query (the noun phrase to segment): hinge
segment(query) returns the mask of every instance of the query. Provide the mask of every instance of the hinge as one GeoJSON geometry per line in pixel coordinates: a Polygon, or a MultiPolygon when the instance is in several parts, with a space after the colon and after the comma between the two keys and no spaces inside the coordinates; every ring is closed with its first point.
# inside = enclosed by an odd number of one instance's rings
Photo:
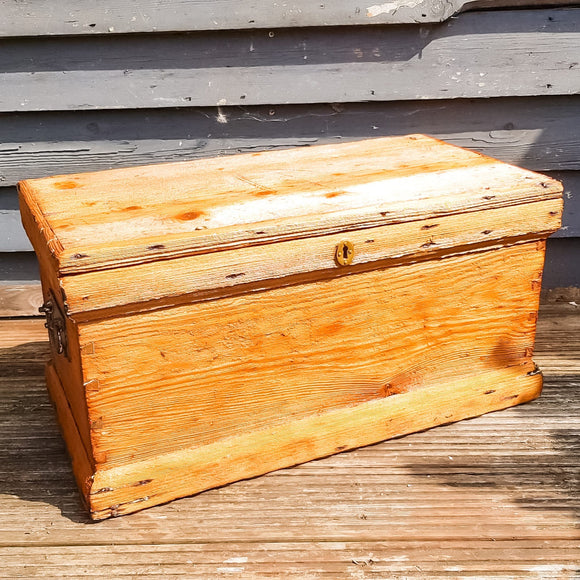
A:
{"type": "Polygon", "coordinates": [[[49,297],[39,309],[39,312],[44,313],[46,317],[45,327],[48,328],[49,340],[52,350],[57,354],[69,358],[67,333],[66,328],[66,318],[53,294],[50,290],[49,297]]]}

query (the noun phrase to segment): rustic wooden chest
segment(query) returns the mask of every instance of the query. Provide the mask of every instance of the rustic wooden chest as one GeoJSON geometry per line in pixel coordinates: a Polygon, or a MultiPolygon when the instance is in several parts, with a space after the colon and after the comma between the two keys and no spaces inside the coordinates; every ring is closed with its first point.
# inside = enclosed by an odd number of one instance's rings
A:
{"type": "Polygon", "coordinates": [[[562,186],[554,180],[421,135],[408,136],[31,180],[19,183],[23,222],[39,258],[52,357],[47,369],[47,383],[72,460],[75,475],[94,520],[124,514],[224,484],[341,451],[528,401],[539,394],[543,379],[532,358],[546,237],[560,226],[562,186]]]}

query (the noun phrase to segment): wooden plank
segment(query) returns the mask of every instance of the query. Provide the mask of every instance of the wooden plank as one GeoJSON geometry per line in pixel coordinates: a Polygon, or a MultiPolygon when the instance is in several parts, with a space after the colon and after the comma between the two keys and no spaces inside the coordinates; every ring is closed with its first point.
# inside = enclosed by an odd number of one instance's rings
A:
{"type": "Polygon", "coordinates": [[[179,107],[404,100],[574,94],[580,91],[577,54],[580,41],[580,9],[540,10],[468,13],[441,25],[390,27],[387,32],[382,27],[308,29],[265,31],[212,32],[181,35],[46,38],[40,41],[5,39],[0,57],[0,111],[23,111],[179,107]]]}
{"type": "MultiPolygon", "coordinates": [[[[0,273],[2,302],[6,308],[0,309],[0,317],[15,316],[39,316],[36,306],[42,302],[42,295],[39,280],[38,267],[34,253],[24,253],[12,254],[0,253],[0,273]],[[20,280],[27,280],[27,287],[23,292],[20,280]]],[[[568,301],[578,301],[575,297],[575,288],[580,288],[580,268],[577,257],[580,253],[580,238],[554,239],[550,238],[547,244],[547,256],[542,285],[545,290],[554,290],[557,296],[572,296],[568,301]]]]}
{"type": "Polygon", "coordinates": [[[25,316],[39,316],[38,308],[43,302],[37,260],[33,252],[10,252],[0,254],[0,317],[25,316]]]}
{"type": "Polygon", "coordinates": [[[170,0],[122,0],[107,8],[77,0],[64,0],[54,5],[43,5],[29,0],[17,2],[1,0],[0,7],[3,17],[0,23],[0,37],[52,35],[109,34],[122,34],[140,32],[172,32],[183,31],[326,26],[441,22],[461,10],[483,8],[499,8],[511,6],[537,7],[555,5],[576,4],[571,0],[449,0],[443,3],[432,0],[396,0],[386,3],[363,3],[350,0],[341,0],[330,3],[313,3],[306,0],[272,4],[254,0],[223,0],[218,4],[210,0],[184,1],[170,0]]]}
{"type": "MultiPolygon", "coordinates": [[[[562,218],[562,227],[555,233],[553,237],[580,237],[580,172],[566,171],[568,172],[549,172],[548,175],[562,182],[564,186],[564,210],[562,218]]],[[[19,210],[15,209],[0,210],[0,230],[9,234],[0,240],[0,252],[32,252],[32,247],[22,225],[19,210]]],[[[0,188],[0,200],[3,193],[17,204],[17,194],[15,188],[0,188]]]]}
{"type": "MultiPolygon", "coordinates": [[[[580,285],[580,272],[577,265],[577,257],[580,250],[580,242],[574,240],[574,246],[569,250],[561,250],[559,256],[557,251],[550,249],[553,243],[550,239],[547,245],[549,252],[543,279],[544,301],[570,302],[574,301],[580,303],[579,289],[580,285]]],[[[42,292],[39,281],[23,285],[5,280],[0,285],[0,318],[9,317],[40,316],[38,308],[42,303],[42,292]]],[[[3,278],[0,269],[0,280],[3,278]]],[[[33,270],[37,270],[36,264],[33,270]]],[[[34,258],[34,254],[29,257],[34,258]]]]}
{"type": "MultiPolygon", "coordinates": [[[[52,361],[46,366],[46,381],[50,396],[56,411],[60,430],[67,445],[77,484],[83,496],[89,493],[92,485],[94,469],[95,465],[93,455],[88,451],[84,441],[85,437],[83,432],[79,428],[75,411],[75,400],[71,401],[70,392],[62,386],[52,361]]],[[[77,388],[77,399],[82,390],[77,388]]]]}
{"type": "Polygon", "coordinates": [[[346,237],[354,245],[355,256],[347,273],[336,270],[335,249],[345,238],[344,233],[227,251],[173,260],[170,268],[164,260],[119,269],[99,271],[61,278],[60,284],[66,296],[69,315],[78,320],[88,317],[99,318],[111,316],[111,312],[102,312],[102,308],[136,312],[180,302],[188,304],[202,300],[262,290],[267,288],[359,272],[377,266],[378,261],[383,268],[420,260],[439,259],[445,256],[512,244],[519,240],[544,237],[560,223],[561,200],[550,200],[519,206],[436,218],[349,232],[346,237]],[[113,286],[115,294],[102,290],[113,286]],[[309,256],[308,260],[296,259],[297,256],[309,256]]]}
{"type": "Polygon", "coordinates": [[[569,303],[573,302],[580,303],[580,287],[565,287],[561,288],[548,288],[542,291],[542,295],[541,299],[542,303],[552,304],[568,302],[569,303]]]}
{"type": "Polygon", "coordinates": [[[112,318],[79,326],[85,384],[95,385],[87,394],[92,430],[91,439],[97,464],[92,490],[87,499],[94,519],[128,513],[178,497],[318,457],[425,428],[434,421],[449,422],[526,401],[538,395],[542,383],[531,359],[543,243],[529,242],[518,246],[364,273],[354,276],[186,306],[128,317],[112,318]],[[195,359],[198,371],[192,376],[185,361],[195,359]],[[425,279],[430,281],[429,300],[422,300],[425,279]],[[461,308],[455,306],[455,296],[461,296],[461,308]],[[219,423],[213,409],[219,404],[219,423]],[[492,307],[499,301],[505,308],[492,307]]]}
{"type": "Polygon", "coordinates": [[[542,397],[530,404],[332,457],[218,489],[126,517],[87,525],[45,390],[42,367],[46,354],[45,331],[40,320],[0,321],[0,364],[5,371],[0,378],[0,484],[0,574],[9,577],[96,577],[145,576],[217,578],[239,577],[354,578],[369,577],[448,578],[454,576],[488,578],[574,578],[580,547],[577,526],[580,498],[577,484],[580,418],[580,317],[574,305],[560,304],[541,309],[535,360],[543,366],[546,382],[542,397]]]}
{"type": "Polygon", "coordinates": [[[561,198],[562,184],[545,177],[444,143],[420,134],[331,145],[233,156],[226,160],[220,158],[94,173],[77,174],[19,182],[23,222],[37,253],[58,265],[59,276],[120,266],[343,232],[417,220],[561,198]]]}
{"type": "Polygon", "coordinates": [[[476,150],[492,157],[537,171],[580,169],[580,98],[550,97],[397,102],[255,107],[242,108],[238,107],[108,111],[46,112],[0,116],[0,179],[3,186],[13,185],[21,179],[181,160],[235,153],[348,141],[372,137],[410,134],[418,130],[457,145],[476,150]]]}
{"type": "MultiPolygon", "coordinates": [[[[0,210],[0,231],[7,232],[6,236],[0,239],[0,252],[32,252],[32,247],[22,225],[19,213],[16,188],[12,187],[0,188],[0,207],[4,198],[14,208],[0,210]]],[[[547,173],[547,175],[562,182],[564,186],[564,210],[562,218],[562,228],[555,233],[553,237],[580,237],[580,171],[557,171],[547,173]]],[[[76,167],[77,171],[83,167],[76,167]]]]}
{"type": "Polygon", "coordinates": [[[42,294],[39,283],[21,284],[7,284],[4,282],[0,284],[0,316],[6,317],[38,315],[38,308],[42,305],[43,301],[42,294]]]}
{"type": "Polygon", "coordinates": [[[177,578],[181,575],[190,578],[222,578],[226,577],[249,578],[366,578],[375,575],[381,578],[432,578],[469,577],[511,580],[535,578],[550,579],[572,579],[576,568],[573,542],[557,541],[548,543],[513,541],[474,541],[463,544],[456,541],[407,542],[394,540],[387,542],[331,542],[319,541],[306,544],[299,542],[198,543],[186,545],[176,544],[157,547],[143,546],[47,547],[6,548],[2,552],[5,572],[14,574],[26,568],[31,576],[53,577],[122,577],[135,575],[177,578]]]}
{"type": "MultiPolygon", "coordinates": [[[[89,418],[87,411],[85,392],[86,387],[83,383],[77,325],[72,318],[63,315],[64,324],[63,329],[66,336],[67,351],[63,350],[60,357],[54,345],[51,341],[52,353],[51,368],[47,368],[46,380],[50,384],[50,377],[57,374],[62,382],[62,387],[51,389],[51,397],[57,408],[59,416],[62,420],[62,429],[66,439],[74,438],[70,448],[80,489],[87,489],[90,485],[87,473],[89,463],[94,461],[91,451],[89,418]]],[[[52,303],[52,308],[63,313],[67,311],[58,278],[49,257],[48,251],[36,251],[39,262],[41,283],[44,298],[52,303]]],[[[51,227],[40,218],[38,225],[41,230],[48,231],[51,227]]],[[[38,246],[37,238],[39,231],[30,232],[32,244],[38,246]]],[[[57,245],[57,241],[51,239],[50,246],[57,245]]]]}
{"type": "MultiPolygon", "coordinates": [[[[562,227],[552,236],[564,238],[580,237],[580,172],[568,171],[564,172],[548,172],[547,175],[562,182],[564,186],[564,210],[562,218],[562,227]]],[[[7,236],[0,239],[0,252],[32,252],[32,247],[22,225],[19,210],[15,209],[0,210],[0,231],[8,232],[7,236]]],[[[0,188],[0,198],[3,193],[17,204],[17,195],[16,188],[0,188]]]]}

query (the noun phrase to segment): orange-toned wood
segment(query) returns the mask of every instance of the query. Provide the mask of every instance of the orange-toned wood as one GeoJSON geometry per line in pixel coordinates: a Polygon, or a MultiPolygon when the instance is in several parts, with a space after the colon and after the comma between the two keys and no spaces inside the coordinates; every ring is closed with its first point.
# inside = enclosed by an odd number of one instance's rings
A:
{"type": "Polygon", "coordinates": [[[388,396],[443,381],[509,366],[519,366],[523,374],[534,369],[531,357],[543,258],[543,245],[534,242],[503,249],[385,269],[334,279],[79,325],[85,383],[93,386],[87,394],[96,462],[108,466],[144,459],[180,447],[204,445],[226,437],[339,407],[388,396]]]}
{"type": "MultiPolygon", "coordinates": [[[[66,316],[65,320],[68,345],[67,356],[57,354],[53,351],[52,365],[60,378],[63,390],[69,406],[69,411],[75,423],[75,428],[79,433],[87,455],[92,458],[89,417],[86,401],[85,388],[83,384],[82,361],[78,338],[77,324],[71,317],[66,316]]],[[[61,286],[55,271],[41,262],[41,275],[42,291],[44,300],[55,299],[62,313],[67,311],[61,286]]]]}
{"type": "Polygon", "coordinates": [[[128,512],[224,483],[324,455],[529,400],[539,393],[541,379],[531,359],[544,244],[532,242],[504,248],[360,274],[332,280],[81,325],[81,339],[85,379],[97,386],[88,395],[96,469],[90,502],[95,519],[128,512]],[[166,474],[171,465],[176,476],[166,474]]]}
{"type": "Polygon", "coordinates": [[[375,226],[443,215],[448,215],[560,197],[562,186],[554,180],[421,135],[408,136],[243,155],[229,157],[24,181],[19,184],[22,204],[28,206],[38,224],[48,223],[40,230],[62,275],[168,258],[375,226]]]}
{"type": "Polygon", "coordinates": [[[50,396],[56,411],[62,435],[67,445],[77,483],[82,493],[84,498],[88,497],[93,486],[93,478],[95,471],[95,463],[87,452],[83,437],[78,428],[69,400],[69,395],[65,390],[53,364],[49,363],[46,367],[46,380],[50,396]]]}
{"type": "Polygon", "coordinates": [[[61,278],[61,285],[67,297],[69,312],[75,319],[100,318],[115,314],[110,312],[98,312],[99,309],[122,307],[125,312],[155,308],[163,305],[194,301],[219,296],[293,283],[308,276],[312,279],[348,274],[370,268],[384,267],[415,259],[433,259],[443,254],[459,253],[489,246],[544,236],[558,228],[561,219],[562,199],[552,199],[539,202],[378,227],[336,234],[175,259],[169,268],[165,260],[111,270],[98,271],[61,278]],[[354,243],[354,258],[351,267],[337,268],[335,257],[336,247],[344,238],[354,243]]]}
{"type": "Polygon", "coordinates": [[[446,381],[438,385],[397,396],[365,402],[353,407],[346,407],[233,437],[205,446],[187,448],[128,465],[97,471],[91,492],[88,498],[92,518],[97,520],[129,513],[173,499],[246,478],[394,437],[502,409],[532,400],[541,393],[542,374],[528,375],[513,367],[446,381]]]}
{"type": "MultiPolygon", "coordinates": [[[[57,302],[61,312],[69,312],[62,286],[62,278],[58,269],[58,263],[55,257],[62,250],[62,246],[49,222],[50,218],[41,213],[35,197],[30,197],[25,203],[21,203],[21,213],[23,224],[34,248],[39,262],[42,287],[42,297],[45,302],[51,297],[57,302]]],[[[53,364],[61,379],[65,395],[69,403],[71,413],[88,455],[91,456],[90,439],[90,429],[81,369],[81,357],[78,342],[77,327],[74,319],[67,317],[66,322],[67,336],[69,344],[68,356],[53,356],[53,364]]]]}
{"type": "Polygon", "coordinates": [[[527,401],[539,393],[541,378],[532,357],[546,236],[559,227],[562,207],[561,186],[553,180],[419,135],[305,149],[28,181],[20,185],[23,221],[40,258],[44,296],[54,295],[67,317],[69,357],[55,353],[47,377],[80,484],[95,519],[122,514],[239,479],[354,447],[527,401]],[[334,253],[346,240],[354,250],[353,262],[342,266],[334,253]]]}

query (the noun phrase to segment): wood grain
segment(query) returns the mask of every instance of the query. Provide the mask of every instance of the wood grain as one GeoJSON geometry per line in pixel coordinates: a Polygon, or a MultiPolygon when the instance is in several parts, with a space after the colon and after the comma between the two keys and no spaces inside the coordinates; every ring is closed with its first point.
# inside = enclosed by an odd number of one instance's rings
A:
{"type": "MultiPolygon", "coordinates": [[[[85,496],[89,493],[92,486],[92,478],[95,470],[95,466],[92,454],[87,452],[86,444],[83,440],[83,436],[79,431],[75,417],[78,411],[71,406],[70,399],[74,403],[76,399],[64,390],[53,364],[49,363],[46,367],[46,381],[51,399],[56,410],[59,425],[64,439],[67,445],[78,487],[85,496]]],[[[70,392],[70,378],[63,373],[69,385],[70,392]]]]}
{"type": "Polygon", "coordinates": [[[531,360],[546,237],[560,225],[562,206],[560,182],[418,134],[409,136],[156,166],[31,180],[19,184],[22,220],[40,259],[44,298],[51,297],[67,315],[68,353],[56,353],[46,374],[78,480],[94,520],[124,514],[229,482],[398,435],[528,401],[540,393],[541,375],[531,360]],[[356,259],[349,267],[338,268],[335,253],[346,236],[356,259]]]}
{"type": "Polygon", "coordinates": [[[38,315],[38,308],[43,304],[42,294],[38,283],[30,284],[0,284],[0,316],[8,317],[13,316],[23,316],[38,315]]]}
{"type": "Polygon", "coordinates": [[[47,222],[42,231],[46,242],[31,240],[37,252],[51,251],[45,258],[62,274],[67,274],[288,239],[344,231],[424,218],[506,206],[560,197],[562,186],[553,180],[423,136],[415,135],[349,143],[252,154],[179,163],[24,181],[19,184],[24,227],[36,239],[39,235],[34,223],[47,222]]]}
{"type": "Polygon", "coordinates": [[[356,273],[364,270],[396,266],[409,261],[436,259],[443,255],[458,254],[527,239],[545,236],[558,228],[561,222],[562,199],[555,199],[522,205],[371,228],[364,230],[226,251],[172,260],[170,268],[164,260],[123,268],[62,277],[60,284],[66,296],[69,315],[77,320],[101,318],[114,315],[101,309],[122,308],[124,313],[135,312],[247,292],[323,278],[356,273]],[[350,267],[337,270],[334,250],[345,237],[354,244],[354,260],[350,267]],[[113,293],[102,290],[111,286],[117,290],[113,293]]]}
{"type": "Polygon", "coordinates": [[[88,577],[101,577],[110,574],[120,577],[131,574],[136,570],[143,575],[171,574],[175,579],[181,575],[193,578],[227,578],[233,575],[244,579],[277,577],[329,579],[344,578],[364,578],[372,574],[380,577],[429,578],[449,578],[454,571],[465,577],[515,579],[535,577],[573,580],[576,568],[573,542],[555,541],[544,547],[530,542],[460,542],[447,540],[419,542],[404,542],[393,540],[386,542],[318,542],[305,544],[301,542],[272,543],[268,542],[177,545],[152,548],[144,546],[116,547],[93,546],[93,555],[87,547],[52,547],[28,549],[16,548],[5,550],[7,572],[22,570],[22,560],[29,562],[28,569],[60,577],[80,577],[79,572],[88,577]],[[79,563],[76,571],[73,561],[79,563]]]}
{"type": "MultiPolygon", "coordinates": [[[[549,176],[563,183],[564,187],[564,205],[562,219],[562,226],[553,236],[558,237],[580,237],[580,172],[550,172],[549,176]]],[[[12,251],[25,252],[32,251],[32,247],[21,222],[19,210],[15,209],[0,212],[0,228],[6,228],[9,232],[9,238],[0,239],[0,252],[12,251]]],[[[6,194],[17,201],[16,188],[7,188],[6,194]]]]}
{"type": "Polygon", "coordinates": [[[186,449],[152,459],[96,472],[92,491],[88,499],[92,518],[97,520],[129,513],[179,497],[309,460],[389,438],[478,415],[528,401],[539,395],[542,383],[541,376],[526,377],[517,371],[503,370],[454,381],[396,398],[387,398],[382,401],[363,403],[354,408],[337,410],[284,425],[229,438],[220,443],[186,449]],[[494,396],[486,395],[491,390],[494,396]]]}
{"type": "Polygon", "coordinates": [[[32,44],[29,39],[4,39],[0,62],[0,112],[60,110],[150,108],[350,102],[550,95],[574,95],[580,90],[580,78],[577,70],[580,9],[494,11],[469,13],[440,25],[350,28],[336,27],[250,31],[202,32],[186,35],[157,35],[153,43],[148,35],[46,38],[32,44]]]}
{"type": "MultiPolygon", "coordinates": [[[[62,388],[65,394],[67,409],[60,409],[59,414],[64,417],[72,414],[75,425],[74,432],[80,434],[80,441],[75,441],[73,449],[84,447],[84,452],[90,459],[92,455],[90,444],[90,428],[82,376],[80,349],[78,339],[77,325],[72,318],[65,316],[65,329],[69,351],[59,354],[53,349],[52,354],[52,361],[62,381],[62,388]]],[[[50,299],[63,314],[67,311],[59,277],[59,273],[54,258],[54,252],[60,248],[60,244],[47,220],[38,210],[35,199],[31,199],[27,205],[21,209],[23,224],[35,248],[39,263],[42,294],[42,300],[44,304],[50,299]]],[[[85,465],[85,459],[75,457],[75,464],[81,467],[85,465]]],[[[67,427],[67,432],[71,432],[72,427],[67,427]]],[[[54,401],[61,400],[55,396],[54,401]]]]}
{"type": "Polygon", "coordinates": [[[58,35],[89,35],[238,29],[416,23],[440,22],[463,10],[517,6],[531,7],[576,4],[570,0],[450,0],[444,3],[432,0],[413,2],[402,0],[368,6],[352,0],[335,1],[329,4],[314,4],[305,0],[296,0],[282,4],[274,4],[253,0],[224,0],[217,6],[212,0],[181,2],[174,0],[118,1],[115,6],[106,8],[77,0],[64,0],[50,8],[27,0],[15,3],[8,0],[0,0],[0,9],[3,13],[3,19],[0,23],[0,37],[58,35]]]}
{"type": "Polygon", "coordinates": [[[528,404],[334,456],[231,485],[123,517],[90,524],[83,511],[44,385],[45,333],[41,320],[0,320],[0,439],[0,574],[9,577],[77,578],[90,577],[106,578],[141,575],[202,578],[338,578],[383,577],[448,578],[452,575],[507,580],[537,578],[574,579],[580,545],[577,527],[580,498],[578,493],[579,411],[580,316],[576,307],[562,303],[540,309],[535,358],[544,370],[545,382],[542,398],[528,404]]]}
{"type": "Polygon", "coordinates": [[[427,423],[455,421],[454,408],[446,399],[437,404],[438,388],[450,396],[454,389],[465,390],[465,416],[527,400],[539,387],[531,358],[543,252],[535,242],[498,250],[411,265],[278,290],[81,325],[80,335],[85,383],[96,385],[87,395],[92,428],[91,437],[97,468],[91,500],[96,519],[166,501],[172,493],[184,494],[301,461],[307,456],[319,456],[428,426],[420,420],[422,404],[429,409],[427,423]],[[204,465],[194,483],[178,474],[169,486],[164,467],[160,485],[155,481],[164,455],[175,470],[184,463],[190,472],[198,462],[204,465]],[[237,457],[230,446],[245,450],[233,465],[216,457],[237,457]],[[402,424],[388,420],[395,407],[400,410],[402,424]],[[429,298],[424,297],[423,287],[429,281],[429,298]],[[191,376],[191,359],[199,370],[191,376]],[[505,381],[505,390],[491,383],[505,381]],[[344,424],[353,428],[341,435],[344,424]]]}
{"type": "MultiPolygon", "coordinates": [[[[86,402],[85,386],[83,380],[82,361],[78,337],[78,326],[70,316],[65,316],[65,330],[67,346],[67,350],[61,354],[57,353],[53,345],[51,345],[51,366],[46,370],[48,382],[50,376],[57,373],[61,382],[60,389],[52,389],[51,396],[58,410],[59,421],[63,421],[62,428],[68,436],[74,434],[80,438],[74,440],[72,454],[76,477],[81,488],[86,487],[87,471],[87,461],[94,463],[90,435],[90,419],[86,402]]],[[[41,281],[43,301],[51,300],[60,311],[65,313],[66,309],[59,281],[51,265],[41,263],[41,281]]]]}

